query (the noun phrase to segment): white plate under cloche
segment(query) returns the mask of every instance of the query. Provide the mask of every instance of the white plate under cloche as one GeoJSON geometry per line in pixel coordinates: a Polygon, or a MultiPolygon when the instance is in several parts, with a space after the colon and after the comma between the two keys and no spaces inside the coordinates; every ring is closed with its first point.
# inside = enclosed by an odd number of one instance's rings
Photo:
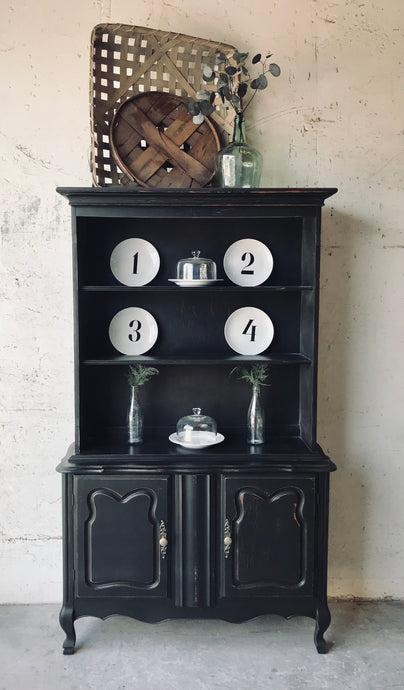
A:
{"type": "Polygon", "coordinates": [[[124,285],[134,287],[139,286],[143,286],[151,282],[158,273],[160,265],[160,257],[155,247],[149,242],[141,238],[128,238],[117,244],[111,254],[110,261],[111,270],[115,278],[124,285]]]}
{"type": "Polygon", "coordinates": [[[235,284],[240,286],[251,287],[259,285],[265,282],[272,272],[273,266],[273,259],[272,254],[267,246],[258,240],[249,238],[245,238],[234,242],[227,250],[224,256],[223,263],[224,269],[229,279],[235,284]]]}
{"type": "Polygon", "coordinates": [[[140,307],[129,307],[118,312],[112,319],[109,326],[109,337],[112,344],[116,350],[125,355],[140,355],[150,350],[156,341],[158,334],[158,327],[156,321],[150,312],[140,307]]]}
{"type": "Polygon", "coordinates": [[[208,286],[214,284],[223,280],[224,279],[169,279],[168,278],[169,282],[173,282],[181,287],[199,287],[208,286]]]}
{"type": "Polygon", "coordinates": [[[256,355],[261,353],[266,350],[272,341],[274,334],[274,329],[273,324],[269,316],[263,311],[255,307],[243,307],[231,313],[225,324],[224,331],[225,338],[229,346],[236,352],[243,355],[256,355]]]}
{"type": "Polygon", "coordinates": [[[216,440],[208,440],[203,437],[204,432],[201,432],[201,436],[195,439],[196,433],[195,431],[193,434],[195,441],[193,442],[186,442],[178,438],[178,434],[176,432],[169,435],[169,440],[173,443],[189,449],[201,449],[215,445],[222,442],[225,437],[221,434],[217,432],[216,440]]]}

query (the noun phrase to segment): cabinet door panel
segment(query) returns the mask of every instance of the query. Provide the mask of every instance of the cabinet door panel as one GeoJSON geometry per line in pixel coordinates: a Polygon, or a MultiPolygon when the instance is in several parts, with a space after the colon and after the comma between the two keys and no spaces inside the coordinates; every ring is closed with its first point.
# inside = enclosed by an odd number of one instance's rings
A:
{"type": "Polygon", "coordinates": [[[291,591],[309,593],[313,587],[313,566],[315,515],[315,478],[280,479],[267,477],[233,478],[228,477],[223,480],[225,504],[223,532],[225,541],[223,550],[224,572],[224,587],[221,595],[228,596],[266,593],[270,591],[291,591]]]}
{"type": "Polygon", "coordinates": [[[154,478],[132,479],[75,477],[75,503],[77,571],[77,590],[79,595],[92,596],[110,596],[128,594],[132,596],[165,596],[167,588],[166,559],[165,549],[161,549],[159,542],[166,528],[167,504],[167,478],[154,478]]]}

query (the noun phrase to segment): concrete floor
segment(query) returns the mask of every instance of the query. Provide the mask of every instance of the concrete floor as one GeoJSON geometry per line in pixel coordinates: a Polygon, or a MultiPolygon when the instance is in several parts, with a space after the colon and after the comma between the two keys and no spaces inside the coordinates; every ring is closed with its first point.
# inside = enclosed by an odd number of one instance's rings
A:
{"type": "Polygon", "coordinates": [[[379,602],[367,603],[335,602],[330,604],[332,623],[326,635],[331,647],[328,655],[318,655],[312,641],[314,622],[309,619],[297,618],[287,621],[275,616],[267,616],[245,623],[236,625],[220,621],[167,621],[154,625],[146,624],[124,617],[112,617],[105,621],[89,618],[76,621],[77,651],[73,656],[63,656],[60,650],[64,635],[58,625],[58,607],[53,605],[0,606],[0,690],[212,690],[216,688],[244,690],[326,689],[383,690],[404,688],[404,602],[379,602]]]}

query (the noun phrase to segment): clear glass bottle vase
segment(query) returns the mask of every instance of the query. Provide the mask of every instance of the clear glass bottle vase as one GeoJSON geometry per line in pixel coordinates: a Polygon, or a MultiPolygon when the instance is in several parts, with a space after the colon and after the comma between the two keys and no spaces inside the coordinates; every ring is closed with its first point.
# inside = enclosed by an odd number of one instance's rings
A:
{"type": "Polygon", "coordinates": [[[260,444],[264,443],[264,412],[261,405],[260,394],[260,386],[253,386],[251,399],[247,416],[247,440],[249,444],[260,444]]]}
{"type": "Polygon", "coordinates": [[[139,388],[131,385],[131,394],[127,417],[128,443],[133,444],[141,443],[143,440],[143,416],[139,401],[139,388]]]}
{"type": "Polygon", "coordinates": [[[238,114],[235,118],[234,123],[233,138],[232,142],[219,151],[215,164],[215,170],[216,182],[219,187],[246,188],[259,187],[262,169],[262,156],[260,152],[247,144],[245,129],[245,122],[243,114],[238,114]]]}

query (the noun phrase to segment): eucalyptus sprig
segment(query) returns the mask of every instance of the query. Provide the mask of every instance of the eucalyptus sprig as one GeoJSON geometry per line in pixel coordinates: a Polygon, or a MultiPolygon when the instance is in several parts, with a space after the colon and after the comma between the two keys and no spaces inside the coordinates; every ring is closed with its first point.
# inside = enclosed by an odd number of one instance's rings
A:
{"type": "Polygon", "coordinates": [[[145,366],[141,364],[137,364],[134,366],[129,366],[129,371],[127,377],[129,385],[136,388],[142,386],[149,381],[152,376],[159,374],[158,368],[145,366]]]}
{"type": "Polygon", "coordinates": [[[233,368],[229,375],[236,373],[240,374],[239,379],[245,381],[249,383],[253,386],[270,385],[265,382],[269,375],[268,368],[267,364],[256,363],[252,365],[250,369],[243,367],[237,367],[233,368]]]}
{"type": "Polygon", "coordinates": [[[275,63],[267,63],[272,54],[268,52],[263,60],[261,53],[257,53],[251,60],[252,65],[261,65],[261,71],[255,78],[251,77],[246,64],[249,54],[236,50],[233,54],[231,59],[222,52],[216,53],[216,64],[219,70],[215,72],[213,67],[205,65],[203,69],[203,82],[207,84],[212,83],[214,88],[202,88],[196,92],[196,100],[189,100],[187,110],[192,115],[194,124],[201,124],[206,116],[210,115],[215,109],[216,105],[221,105],[228,108],[232,107],[238,115],[243,114],[253,99],[257,92],[266,89],[268,85],[267,73],[277,78],[280,74],[280,67],[275,63]],[[246,104],[244,100],[248,93],[250,96],[246,104]],[[214,103],[218,97],[222,103],[214,103]],[[249,89],[253,91],[252,95],[249,94],[249,89]]]}

